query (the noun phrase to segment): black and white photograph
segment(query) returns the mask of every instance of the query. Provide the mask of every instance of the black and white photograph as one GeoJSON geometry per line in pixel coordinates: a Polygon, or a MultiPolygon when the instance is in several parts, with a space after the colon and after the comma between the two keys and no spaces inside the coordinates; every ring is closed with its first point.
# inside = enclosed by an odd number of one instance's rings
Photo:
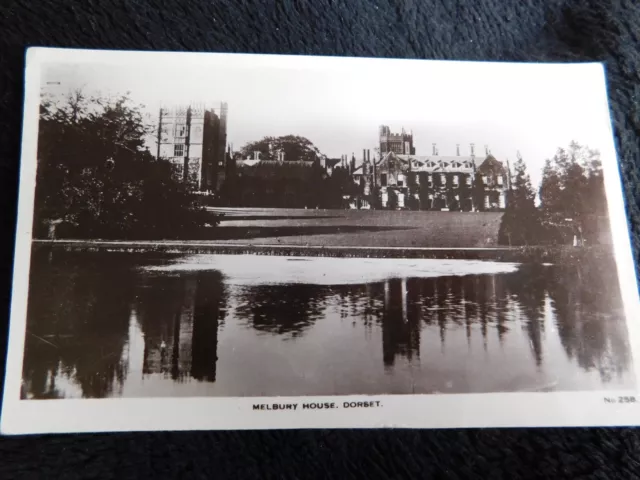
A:
{"type": "MultiPolygon", "coordinates": [[[[349,412],[370,416],[369,425],[394,426],[388,398],[427,402],[434,398],[461,399],[479,395],[529,394],[530,403],[554,394],[598,392],[597,405],[637,390],[637,328],[629,320],[640,310],[602,69],[599,65],[534,65],[239,55],[150,54],[37,49],[28,63],[19,219],[5,408],[37,410],[87,400],[93,412],[129,399],[190,401],[242,398],[246,407],[216,410],[215,416],[272,415],[265,422],[273,427],[297,422],[274,416],[309,409],[332,416],[334,425],[350,426],[349,412]]],[[[3,430],[46,430],[46,426],[19,427],[19,417],[3,416],[3,430]]]]}

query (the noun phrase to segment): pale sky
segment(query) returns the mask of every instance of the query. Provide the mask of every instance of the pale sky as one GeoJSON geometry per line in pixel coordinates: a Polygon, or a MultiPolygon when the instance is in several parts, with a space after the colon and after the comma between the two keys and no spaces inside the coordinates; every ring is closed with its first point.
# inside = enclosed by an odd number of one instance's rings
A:
{"type": "MultiPolygon", "coordinates": [[[[42,85],[49,92],[64,93],[82,86],[87,93],[117,94],[129,91],[134,101],[144,104],[152,119],[156,118],[160,103],[213,102],[226,101],[229,107],[228,140],[237,150],[246,143],[263,137],[292,134],[307,137],[327,156],[336,157],[354,152],[359,163],[363,148],[376,149],[379,124],[389,125],[394,133],[403,128],[413,131],[416,154],[427,155],[432,153],[432,144],[436,142],[440,155],[455,155],[458,142],[462,155],[469,154],[469,143],[476,143],[476,154],[483,154],[486,143],[497,160],[515,162],[518,150],[527,163],[533,182],[537,186],[545,159],[553,156],[557,148],[574,140],[600,150],[610,142],[610,126],[600,70],[593,65],[523,65],[501,63],[440,62],[361,59],[350,61],[329,58],[226,55],[137,54],[124,58],[97,54],[77,62],[54,63],[43,67],[42,85]]],[[[604,157],[603,162],[617,160],[604,157]]]]}

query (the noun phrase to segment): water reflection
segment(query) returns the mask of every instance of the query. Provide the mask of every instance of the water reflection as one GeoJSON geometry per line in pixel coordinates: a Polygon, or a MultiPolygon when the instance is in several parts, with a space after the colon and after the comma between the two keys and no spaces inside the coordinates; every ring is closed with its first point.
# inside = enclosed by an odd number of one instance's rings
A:
{"type": "Polygon", "coordinates": [[[607,265],[575,266],[524,266],[512,273],[461,274],[422,278],[405,277],[337,285],[244,283],[216,269],[152,271],[140,267],[169,261],[115,254],[58,254],[50,261],[36,251],[31,282],[23,376],[23,398],[151,396],[213,396],[390,393],[473,392],[554,389],[571,390],[630,387],[633,383],[628,342],[614,268],[607,265]]]}
{"type": "Polygon", "coordinates": [[[236,313],[237,317],[246,319],[251,326],[259,331],[275,334],[290,335],[294,337],[303,334],[306,329],[322,316],[322,305],[328,294],[327,290],[314,285],[297,284],[288,286],[277,285],[254,286],[243,288],[236,297],[237,304],[236,313]]]}

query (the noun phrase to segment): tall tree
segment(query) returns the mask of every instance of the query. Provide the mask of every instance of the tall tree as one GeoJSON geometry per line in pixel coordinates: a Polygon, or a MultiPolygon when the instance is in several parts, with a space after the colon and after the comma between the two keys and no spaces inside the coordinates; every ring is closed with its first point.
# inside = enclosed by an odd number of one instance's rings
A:
{"type": "Polygon", "coordinates": [[[314,161],[320,158],[321,154],[319,150],[311,141],[304,137],[292,135],[276,137],[267,136],[260,140],[248,143],[241,149],[242,158],[253,158],[254,152],[260,152],[260,159],[267,160],[276,160],[279,152],[284,152],[284,161],[299,160],[314,161]]]}
{"type": "Polygon", "coordinates": [[[499,243],[510,245],[528,245],[537,243],[540,235],[540,217],[535,204],[535,193],[523,159],[519,158],[514,167],[514,174],[507,195],[507,205],[501,221],[499,232],[499,243]]]}
{"type": "Polygon", "coordinates": [[[553,158],[546,161],[539,193],[545,229],[550,237],[562,238],[566,242],[575,235],[582,239],[585,235],[594,239],[598,236],[598,218],[606,214],[606,197],[602,172],[602,166],[599,152],[572,141],[568,148],[559,148],[553,158]]]}
{"type": "Polygon", "coordinates": [[[156,160],[144,147],[144,137],[149,130],[143,121],[141,106],[134,104],[126,95],[115,98],[89,97],[79,90],[60,101],[44,97],[41,106],[38,146],[38,161],[35,206],[36,235],[46,235],[46,225],[51,221],[62,221],[70,230],[70,235],[86,238],[93,237],[109,238],[160,237],[179,235],[205,222],[204,212],[198,207],[196,199],[174,175],[173,167],[168,161],[156,160]]]}
{"type": "Polygon", "coordinates": [[[542,173],[542,178],[539,190],[539,196],[542,208],[548,210],[553,210],[558,208],[562,202],[562,185],[559,171],[556,164],[552,163],[551,159],[547,159],[542,173]]]}

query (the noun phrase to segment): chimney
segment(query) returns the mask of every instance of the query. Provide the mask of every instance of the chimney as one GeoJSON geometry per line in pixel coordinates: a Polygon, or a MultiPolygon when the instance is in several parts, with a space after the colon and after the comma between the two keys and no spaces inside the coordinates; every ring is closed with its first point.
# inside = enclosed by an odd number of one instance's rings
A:
{"type": "Polygon", "coordinates": [[[258,151],[254,151],[254,160],[259,160],[259,153],[258,151]]]}
{"type": "Polygon", "coordinates": [[[436,150],[436,145],[434,142],[432,145],[432,153],[433,155],[437,155],[436,150]]]}
{"type": "Polygon", "coordinates": [[[487,155],[489,155],[489,150],[488,145],[485,144],[485,155],[489,156],[487,155]]]}
{"type": "Polygon", "coordinates": [[[471,143],[470,146],[470,152],[472,157],[475,156],[474,148],[475,144],[473,143],[471,143]]]}
{"type": "Polygon", "coordinates": [[[368,148],[367,153],[367,161],[369,164],[371,160],[370,157],[370,151],[368,148]]]}
{"type": "Polygon", "coordinates": [[[366,149],[363,149],[363,163],[367,162],[366,161],[366,149]]]}
{"type": "Polygon", "coordinates": [[[457,156],[460,156],[460,147],[459,149],[460,145],[458,144],[456,144],[456,152],[457,156]]]}

